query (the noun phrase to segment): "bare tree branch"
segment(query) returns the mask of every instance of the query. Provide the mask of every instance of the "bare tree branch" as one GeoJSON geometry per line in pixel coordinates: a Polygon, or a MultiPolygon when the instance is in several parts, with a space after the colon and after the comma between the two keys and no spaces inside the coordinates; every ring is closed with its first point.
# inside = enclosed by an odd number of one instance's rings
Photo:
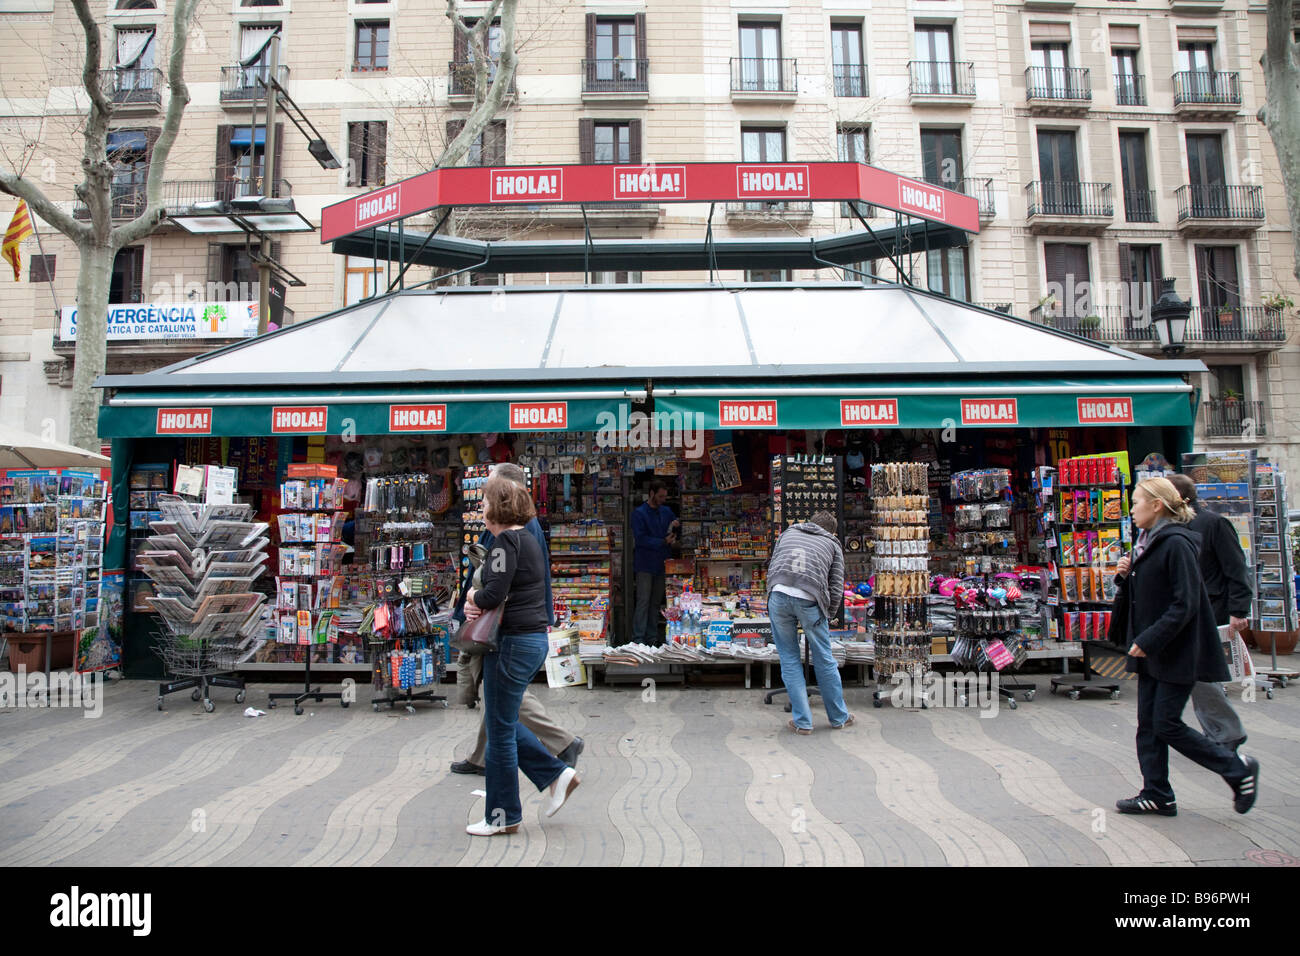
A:
{"type": "Polygon", "coordinates": [[[458,0],[448,0],[447,15],[461,35],[468,35],[471,46],[475,78],[475,102],[460,132],[446,148],[436,163],[436,167],[455,166],[468,153],[474,141],[497,113],[514,78],[517,65],[517,55],[514,44],[518,0],[494,0],[472,29],[468,28],[460,17],[458,0]],[[499,10],[502,23],[501,55],[489,86],[488,81],[491,63],[486,42],[493,20],[499,10]]]}
{"type": "Polygon", "coordinates": [[[188,35],[198,0],[175,0],[171,49],[168,68],[169,102],[161,132],[153,147],[146,185],[146,210],[135,219],[113,230],[112,241],[114,248],[120,248],[147,235],[154,230],[163,217],[162,186],[169,156],[177,135],[184,111],[190,99],[189,91],[184,79],[184,64],[188,35]]]}
{"type": "Polygon", "coordinates": [[[78,198],[85,202],[90,214],[90,232],[97,240],[107,243],[111,229],[111,192],[112,168],[107,155],[106,145],[108,125],[115,108],[104,94],[100,76],[102,38],[99,25],[90,11],[88,0],[72,0],[73,7],[81,24],[86,42],[82,71],[82,85],[91,101],[89,118],[84,131],[85,146],[82,159],[85,181],[73,189],[78,198]]]}

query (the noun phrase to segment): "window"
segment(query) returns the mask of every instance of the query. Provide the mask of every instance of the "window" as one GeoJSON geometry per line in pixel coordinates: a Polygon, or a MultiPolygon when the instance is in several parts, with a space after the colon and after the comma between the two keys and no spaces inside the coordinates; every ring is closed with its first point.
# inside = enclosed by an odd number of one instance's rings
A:
{"type": "Polygon", "coordinates": [[[841,97],[866,97],[866,75],[863,53],[861,24],[831,24],[833,82],[835,95],[841,97]]]}
{"type": "Polygon", "coordinates": [[[280,24],[259,24],[241,24],[240,31],[240,54],[238,76],[238,91],[244,91],[242,98],[249,98],[261,95],[262,90],[258,83],[259,78],[264,82],[270,79],[269,69],[270,43],[271,39],[280,29],[280,24]]]}
{"type": "Polygon", "coordinates": [[[739,76],[733,78],[734,88],[743,91],[779,91],[786,88],[782,81],[781,40],[779,22],[739,22],[739,47],[740,51],[739,76]]]}
{"type": "Polygon", "coordinates": [[[137,10],[156,9],[156,4],[155,0],[117,0],[115,10],[137,10]]]}
{"type": "Polygon", "coordinates": [[[1179,42],[1178,56],[1179,72],[1214,73],[1214,44],[1207,42],[1179,42]]]}
{"type": "Polygon", "coordinates": [[[1087,244],[1059,243],[1044,243],[1046,286],[1044,293],[1053,295],[1058,303],[1051,314],[1069,319],[1080,319],[1092,313],[1088,248],[1087,244]]]}
{"type": "Polygon", "coordinates": [[[954,60],[953,29],[949,26],[916,25],[915,30],[915,53],[917,62],[914,67],[915,92],[938,95],[950,95],[958,93],[954,60]]]}
{"type": "Polygon", "coordinates": [[[386,148],[386,121],[365,121],[348,123],[349,160],[347,185],[352,186],[371,186],[382,185],[385,180],[386,148]]]}
{"type": "Polygon", "coordinates": [[[638,271],[603,271],[591,273],[591,284],[640,284],[642,280],[642,273],[638,271]]]}
{"type": "Polygon", "coordinates": [[[375,294],[384,280],[383,267],[375,260],[347,256],[345,260],[345,275],[344,306],[352,305],[375,294]]]}
{"type": "MultiPolygon", "coordinates": [[[[839,161],[846,162],[869,163],[869,127],[861,126],[840,126],[837,131],[837,152],[839,161]]],[[[840,215],[846,218],[854,218],[859,213],[863,218],[871,218],[874,214],[871,207],[858,201],[840,202],[840,215]]]]}
{"type": "MultiPolygon", "coordinates": [[[[215,159],[216,179],[213,198],[226,201],[235,197],[250,195],[265,195],[265,126],[251,128],[247,125],[223,125],[217,127],[216,155],[215,159]]],[[[283,153],[284,131],[282,123],[276,123],[276,183],[271,184],[270,195],[279,196],[283,182],[283,153]]]]}
{"type": "MultiPolygon", "coordinates": [[[[502,120],[494,120],[489,123],[482,133],[477,136],[467,155],[466,166],[498,166],[506,164],[506,122],[502,120]]],[[[450,143],[464,127],[464,120],[452,120],[447,122],[447,142],[450,143]]]]}
{"type": "MultiPolygon", "coordinates": [[[[474,89],[473,50],[467,38],[460,30],[453,27],[455,31],[453,35],[452,87],[450,91],[453,95],[471,95],[474,89]]],[[[488,71],[488,81],[491,82],[494,78],[501,51],[502,33],[499,20],[494,20],[488,28],[486,39],[487,52],[490,60],[488,71]]],[[[462,21],[471,31],[478,24],[479,18],[471,19],[467,18],[462,21]]]]}
{"type": "Polygon", "coordinates": [[[150,69],[156,68],[156,55],[155,30],[152,26],[145,28],[119,28],[116,33],[117,47],[117,57],[116,66],[117,70],[150,69]]]}
{"type": "Polygon", "coordinates": [[[31,258],[29,270],[29,282],[35,283],[40,282],[53,282],[55,277],[56,256],[52,254],[48,255],[34,254],[31,258]]]}
{"type": "Polygon", "coordinates": [[[1147,157],[1147,136],[1145,132],[1120,132],[1119,139],[1122,180],[1126,220],[1130,222],[1152,222],[1156,221],[1154,196],[1149,184],[1147,157]]]}
{"type": "Polygon", "coordinates": [[[1157,296],[1158,283],[1163,274],[1161,249],[1159,245],[1143,245],[1119,243],[1119,264],[1121,281],[1124,285],[1124,300],[1121,304],[1125,316],[1131,326],[1134,319],[1147,315],[1147,311],[1157,296]]]}
{"type": "Polygon", "coordinates": [[[276,7],[281,5],[282,0],[241,0],[241,7],[276,7]]]}
{"type": "Polygon", "coordinates": [[[584,164],[639,164],[642,160],[642,121],[638,120],[610,122],[581,119],[579,129],[580,161],[584,164]]]}
{"type": "Polygon", "coordinates": [[[1186,133],[1186,141],[1192,217],[1224,218],[1229,215],[1229,191],[1226,184],[1225,165],[1222,136],[1216,133],[1186,133]]]}
{"type": "Polygon", "coordinates": [[[768,269],[764,270],[745,270],[745,281],[755,283],[778,282],[788,282],[792,281],[790,269],[768,269]]]}
{"type": "Polygon", "coordinates": [[[963,173],[961,130],[921,128],[922,179],[929,183],[961,192],[963,173]]]}
{"type": "Polygon", "coordinates": [[[1114,78],[1117,105],[1128,106],[1146,105],[1146,97],[1138,64],[1139,48],[1112,46],[1112,70],[1114,78]]]}
{"type": "MultiPolygon", "coordinates": [[[[1239,309],[1241,305],[1237,263],[1237,251],[1235,246],[1217,246],[1197,245],[1196,250],[1198,293],[1203,314],[1225,309],[1239,309]]],[[[1206,324],[1206,315],[1201,318],[1206,324]]]]}
{"type": "Polygon", "coordinates": [[[1050,98],[1080,98],[1084,95],[1082,90],[1078,90],[1073,82],[1069,66],[1068,43],[1036,43],[1031,45],[1031,66],[1030,83],[1032,95],[1050,98]]]}
{"type": "MultiPolygon", "coordinates": [[[[742,163],[777,163],[785,161],[785,128],[773,128],[741,127],[742,163]]],[[[743,203],[742,209],[746,211],[767,211],[782,210],[786,208],[786,203],[777,201],[751,201],[743,203]]]]}
{"type": "MultiPolygon", "coordinates": [[[[234,244],[210,243],[208,247],[208,271],[209,297],[216,301],[256,300],[259,295],[259,272],[249,255],[248,248],[242,243],[234,244]]],[[[280,285],[272,280],[272,299],[273,313],[283,306],[283,293],[276,301],[276,290],[280,285]]],[[[273,241],[271,245],[271,258],[278,262],[281,257],[281,242],[273,241]]]]}
{"type": "Polygon", "coordinates": [[[389,21],[357,21],[356,26],[355,56],[353,70],[360,72],[371,72],[386,71],[388,67],[389,39],[389,21]]]}
{"type": "Polygon", "coordinates": [[[505,275],[501,273],[480,272],[476,271],[469,274],[469,284],[472,286],[501,286],[505,285],[505,275]]]}
{"type": "Polygon", "coordinates": [[[1244,394],[1245,380],[1244,367],[1239,364],[1231,365],[1207,365],[1211,394],[1217,401],[1226,398],[1235,398],[1240,399],[1244,394]]]}
{"type": "Polygon", "coordinates": [[[1083,198],[1076,153],[1076,137],[1073,131],[1041,130],[1037,132],[1040,177],[1039,190],[1040,211],[1047,214],[1066,215],[1080,215],[1083,211],[1083,198]]]}
{"type": "Polygon", "coordinates": [[[966,248],[950,248],[927,253],[927,272],[929,289],[955,299],[969,302],[969,268],[966,248]]]}
{"type": "Polygon", "coordinates": [[[144,250],[141,245],[120,249],[115,257],[110,281],[109,298],[110,304],[137,304],[143,302],[142,286],[143,274],[143,254],[144,250]]]}
{"type": "Polygon", "coordinates": [[[113,218],[134,218],[144,211],[146,204],[146,188],[151,148],[160,130],[115,130],[110,131],[107,139],[108,159],[113,169],[113,177],[111,185],[111,210],[113,218]]]}
{"type": "Polygon", "coordinates": [[[648,61],[646,57],[645,18],[643,13],[631,17],[609,18],[588,14],[586,20],[586,59],[584,69],[584,89],[590,91],[646,91],[648,61]]]}

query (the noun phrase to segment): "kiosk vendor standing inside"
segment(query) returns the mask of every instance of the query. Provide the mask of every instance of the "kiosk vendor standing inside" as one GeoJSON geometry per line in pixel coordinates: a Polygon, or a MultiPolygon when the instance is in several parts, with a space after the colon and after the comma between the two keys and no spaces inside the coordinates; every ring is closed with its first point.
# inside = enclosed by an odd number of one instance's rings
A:
{"type": "Polygon", "coordinates": [[[665,597],[665,563],[671,556],[671,550],[677,539],[676,533],[681,523],[665,503],[668,495],[665,483],[657,479],[650,483],[647,500],[633,512],[631,523],[634,542],[634,561],[636,601],[633,623],[633,641],[645,644],[660,644],[659,618],[665,597]]]}

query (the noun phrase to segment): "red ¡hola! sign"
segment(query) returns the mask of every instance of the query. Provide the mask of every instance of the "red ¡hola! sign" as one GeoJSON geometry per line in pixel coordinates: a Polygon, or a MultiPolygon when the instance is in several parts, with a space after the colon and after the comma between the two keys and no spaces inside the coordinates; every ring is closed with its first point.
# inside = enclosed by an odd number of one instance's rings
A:
{"type": "Polygon", "coordinates": [[[982,399],[961,399],[962,425],[1018,425],[1018,399],[982,398],[982,399]]]}
{"type": "Polygon", "coordinates": [[[442,404],[422,404],[420,405],[390,405],[390,432],[415,432],[446,431],[446,406],[442,404]]]}
{"type": "Polygon", "coordinates": [[[432,170],[392,185],[323,208],[321,219],[321,241],[330,242],[347,235],[443,206],[479,206],[509,203],[596,203],[634,200],[668,202],[716,202],[764,200],[858,201],[975,233],[980,231],[977,199],[858,162],[822,163],[692,163],[663,166],[647,164],[640,166],[580,165],[537,167],[455,167],[432,170]]]}
{"type": "Polygon", "coordinates": [[[842,427],[871,427],[894,426],[899,425],[898,404],[897,399],[841,399],[841,419],[842,427]]]}
{"type": "Polygon", "coordinates": [[[327,406],[289,406],[289,407],[272,407],[272,421],[271,430],[273,434],[288,433],[322,433],[326,432],[328,411],[327,406]]]}
{"type": "Polygon", "coordinates": [[[179,408],[173,409],[161,408],[157,410],[156,427],[156,435],[204,435],[211,434],[212,416],[212,408],[179,408]]]}
{"type": "Polygon", "coordinates": [[[1100,397],[1096,398],[1077,398],[1078,422],[1082,425],[1117,424],[1134,424],[1133,402],[1130,397],[1100,397]]]}
{"type": "Polygon", "coordinates": [[[567,402],[509,403],[509,430],[534,430],[567,429],[567,402]]]}
{"type": "Polygon", "coordinates": [[[719,428],[764,427],[778,427],[778,405],[776,400],[720,400],[719,405],[719,428]]]}

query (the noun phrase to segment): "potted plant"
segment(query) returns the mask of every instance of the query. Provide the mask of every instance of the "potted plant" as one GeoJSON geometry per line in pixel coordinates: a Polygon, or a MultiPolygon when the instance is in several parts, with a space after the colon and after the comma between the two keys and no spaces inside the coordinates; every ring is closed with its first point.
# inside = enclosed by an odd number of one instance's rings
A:
{"type": "Polygon", "coordinates": [[[1226,388],[1221,391],[1220,397],[1221,401],[1227,406],[1235,407],[1241,400],[1242,396],[1241,392],[1231,388],[1226,388]]]}
{"type": "Polygon", "coordinates": [[[1225,304],[1218,307],[1217,312],[1218,322],[1220,326],[1226,326],[1234,324],[1236,312],[1233,307],[1225,304]]]}
{"type": "Polygon", "coordinates": [[[1078,324],[1080,332],[1087,334],[1095,333],[1100,328],[1100,317],[1094,313],[1080,318],[1078,324]]]}
{"type": "Polygon", "coordinates": [[[1266,310],[1271,313],[1280,313],[1285,310],[1295,308],[1295,301],[1285,294],[1280,292],[1272,292],[1261,295],[1261,303],[1266,310]]]}
{"type": "Polygon", "coordinates": [[[1038,301],[1037,309],[1042,319],[1049,319],[1053,316],[1058,304],[1058,301],[1054,293],[1049,292],[1043,296],[1038,301]]]}

